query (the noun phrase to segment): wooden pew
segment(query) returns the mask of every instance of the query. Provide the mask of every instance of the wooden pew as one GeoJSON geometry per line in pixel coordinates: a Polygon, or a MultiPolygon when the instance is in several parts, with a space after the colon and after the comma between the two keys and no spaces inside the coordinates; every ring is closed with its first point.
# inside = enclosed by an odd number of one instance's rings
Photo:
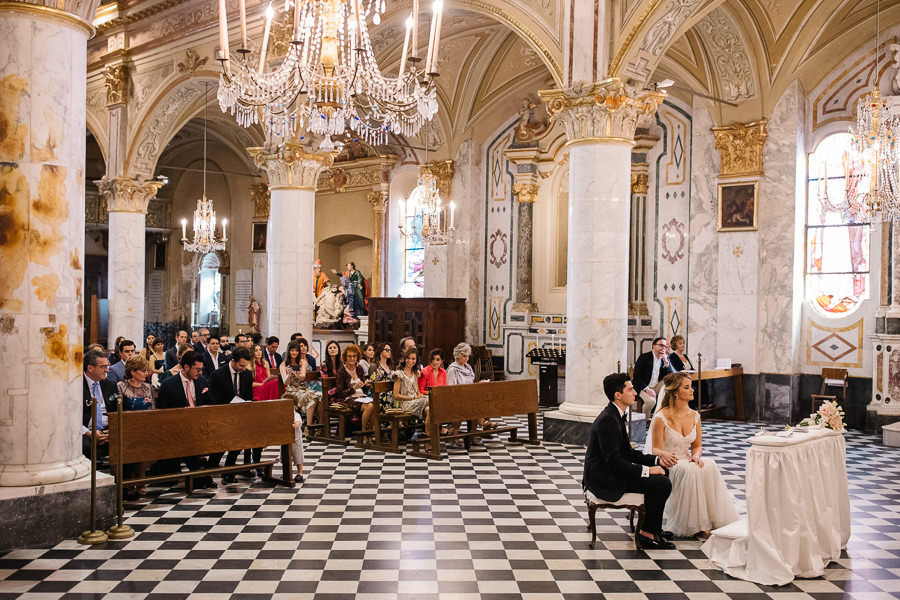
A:
{"type": "Polygon", "coordinates": [[[537,415],[539,411],[537,381],[533,379],[489,382],[464,385],[431,387],[429,395],[429,417],[433,438],[420,438],[412,442],[412,455],[439,460],[442,456],[440,446],[440,440],[463,439],[468,450],[472,437],[508,432],[510,442],[518,442],[518,427],[509,426],[473,431],[473,420],[527,414],[529,436],[523,443],[540,444],[537,434],[537,415]],[[444,436],[440,435],[440,423],[467,421],[467,432],[444,436]],[[428,442],[431,446],[430,452],[419,452],[419,445],[428,442]]]}
{"type": "Polygon", "coordinates": [[[321,378],[322,386],[322,401],[317,412],[321,423],[310,431],[309,440],[344,445],[348,445],[347,435],[349,422],[353,413],[352,409],[332,408],[331,404],[333,397],[328,393],[336,384],[336,378],[330,377],[321,378]],[[333,428],[335,432],[331,433],[333,428]]]}
{"type": "Polygon", "coordinates": [[[377,405],[373,417],[373,431],[360,432],[364,434],[373,434],[372,443],[363,446],[385,452],[401,453],[405,452],[399,448],[399,433],[401,429],[409,429],[414,428],[415,415],[403,412],[383,412],[379,398],[380,394],[393,391],[393,381],[372,383],[372,395],[377,405]],[[385,433],[382,428],[382,423],[390,425],[390,439],[384,439],[385,433]]]}
{"type": "Polygon", "coordinates": [[[205,455],[218,452],[248,448],[280,445],[283,470],[283,478],[272,478],[273,459],[248,464],[208,468],[192,471],[171,473],[124,480],[122,485],[132,485],[184,479],[187,493],[193,492],[194,479],[211,475],[245,471],[252,469],[264,469],[264,480],[293,487],[290,445],[296,440],[293,426],[293,403],[289,400],[266,401],[160,410],[128,411],[122,413],[122,444],[120,449],[118,442],[119,415],[116,411],[109,414],[110,462],[114,465],[121,450],[123,464],[205,455]]]}

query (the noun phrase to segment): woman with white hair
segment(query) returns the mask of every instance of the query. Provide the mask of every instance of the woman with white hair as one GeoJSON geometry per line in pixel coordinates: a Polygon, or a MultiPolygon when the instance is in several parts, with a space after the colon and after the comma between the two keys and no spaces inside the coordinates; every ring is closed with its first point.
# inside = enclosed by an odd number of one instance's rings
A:
{"type": "Polygon", "coordinates": [[[463,342],[456,345],[453,350],[454,362],[447,367],[447,385],[457,385],[474,383],[475,375],[471,365],[467,364],[472,352],[471,348],[467,343],[463,342]]]}

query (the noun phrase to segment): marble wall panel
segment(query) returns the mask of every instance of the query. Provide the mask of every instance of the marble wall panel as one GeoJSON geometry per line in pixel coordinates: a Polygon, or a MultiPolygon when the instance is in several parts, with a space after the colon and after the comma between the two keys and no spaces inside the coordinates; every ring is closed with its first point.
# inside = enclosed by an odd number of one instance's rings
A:
{"type": "Polygon", "coordinates": [[[718,337],[715,355],[704,355],[704,366],[712,369],[717,358],[730,358],[733,364],[738,363],[742,364],[746,372],[756,372],[756,320],[757,296],[753,294],[719,294],[717,311],[718,337]]]}

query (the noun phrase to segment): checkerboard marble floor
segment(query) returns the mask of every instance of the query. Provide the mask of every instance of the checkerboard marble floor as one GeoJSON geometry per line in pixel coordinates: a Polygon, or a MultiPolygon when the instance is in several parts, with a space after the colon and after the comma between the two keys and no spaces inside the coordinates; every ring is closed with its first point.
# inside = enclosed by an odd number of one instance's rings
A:
{"type": "MultiPolygon", "coordinates": [[[[852,538],[841,560],[831,564],[824,578],[796,581],[785,587],[768,587],[733,579],[710,567],[696,540],[676,540],[677,550],[642,553],[633,550],[625,512],[598,513],[599,544],[589,551],[585,509],[580,484],[584,448],[551,444],[535,447],[504,444],[494,439],[470,452],[451,449],[449,459],[438,462],[313,443],[306,448],[305,483],[291,490],[246,481],[185,497],[179,489],[150,488],[153,495],[145,504],[128,504],[127,522],[138,532],[132,540],[85,548],[70,540],[53,547],[17,550],[0,556],[0,599],[146,598],[156,600],[305,598],[315,600],[361,599],[582,600],[768,600],[900,599],[900,450],[882,446],[877,438],[849,432],[846,442],[852,513],[852,538]]],[[[711,421],[705,425],[705,453],[716,457],[736,501],[743,511],[746,440],[759,426],[711,421]]]]}

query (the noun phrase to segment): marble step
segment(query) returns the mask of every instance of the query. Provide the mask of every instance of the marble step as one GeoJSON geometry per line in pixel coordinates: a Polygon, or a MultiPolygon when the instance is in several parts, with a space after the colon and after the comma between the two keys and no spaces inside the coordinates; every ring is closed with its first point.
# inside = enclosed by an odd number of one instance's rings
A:
{"type": "Polygon", "coordinates": [[[900,447],[900,422],[896,422],[890,425],[886,425],[882,428],[883,434],[883,443],[887,446],[896,447],[900,447]]]}

